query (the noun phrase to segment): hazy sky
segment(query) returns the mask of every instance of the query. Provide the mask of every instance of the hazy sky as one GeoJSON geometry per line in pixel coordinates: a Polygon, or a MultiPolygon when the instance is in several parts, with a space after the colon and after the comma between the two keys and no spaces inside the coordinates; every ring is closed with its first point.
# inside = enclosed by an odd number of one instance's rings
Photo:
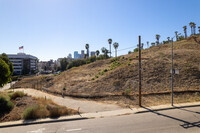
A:
{"type": "MultiPolygon", "coordinates": [[[[99,50],[103,47],[109,48],[107,43],[108,38],[112,38],[114,42],[119,42],[119,50],[130,47],[136,47],[138,40],[138,35],[141,35],[143,41],[146,45],[146,41],[155,42],[155,35],[160,33],[161,37],[160,40],[163,41],[169,36],[170,37],[174,36],[174,32],[177,31],[183,33],[183,26],[188,25],[188,34],[190,34],[189,22],[195,22],[199,27],[200,23],[200,16],[199,14],[200,0],[0,0],[0,53],[14,54],[20,52],[19,47],[24,45],[24,52],[36,56],[41,60],[56,59],[62,57],[66,57],[69,53],[73,53],[75,51],[85,50],[85,45],[87,42],[90,46],[90,51],[94,51],[99,50]]],[[[133,51],[133,48],[123,51],[119,51],[119,55],[127,54],[129,50],[133,51]]]]}

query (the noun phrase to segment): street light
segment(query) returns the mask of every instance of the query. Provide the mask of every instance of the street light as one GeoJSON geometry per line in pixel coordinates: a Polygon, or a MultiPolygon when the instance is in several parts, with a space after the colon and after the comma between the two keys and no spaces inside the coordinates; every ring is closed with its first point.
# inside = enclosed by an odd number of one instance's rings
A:
{"type": "Polygon", "coordinates": [[[108,39],[108,42],[110,46],[110,53],[109,51],[110,54],[110,58],[111,56],[111,49],[112,39],[110,39],[112,38],[108,39]]]}
{"type": "Polygon", "coordinates": [[[181,34],[182,33],[178,33],[176,36],[172,37],[171,42],[172,40],[171,49],[171,55],[172,59],[171,64],[171,106],[173,106],[173,76],[174,72],[173,65],[173,38],[181,34]]]}

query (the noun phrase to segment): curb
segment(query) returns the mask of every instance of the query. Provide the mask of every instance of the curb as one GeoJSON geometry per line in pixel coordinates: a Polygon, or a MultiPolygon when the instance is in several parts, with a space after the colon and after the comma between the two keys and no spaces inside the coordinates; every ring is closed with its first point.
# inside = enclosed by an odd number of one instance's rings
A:
{"type": "Polygon", "coordinates": [[[24,126],[36,124],[40,124],[49,123],[57,122],[70,121],[81,120],[90,119],[86,117],[71,116],[74,118],[72,118],[68,117],[70,118],[63,117],[56,119],[57,118],[52,119],[54,118],[50,118],[35,120],[36,121],[32,120],[29,120],[25,121],[27,120],[23,121],[25,120],[16,121],[1,123],[0,124],[0,128],[14,127],[17,126],[24,126]]]}

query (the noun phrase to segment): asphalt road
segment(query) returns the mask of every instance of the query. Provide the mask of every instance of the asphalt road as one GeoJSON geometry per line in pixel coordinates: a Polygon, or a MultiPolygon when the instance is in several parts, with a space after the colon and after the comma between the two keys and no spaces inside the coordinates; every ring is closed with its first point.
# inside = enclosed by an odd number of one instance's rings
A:
{"type": "Polygon", "coordinates": [[[0,128],[0,133],[200,133],[200,106],[196,106],[198,107],[193,107],[176,109],[161,111],[157,111],[145,113],[127,115],[111,117],[93,119],[83,120],[72,121],[60,122],[41,124],[14,127],[0,128]]]}

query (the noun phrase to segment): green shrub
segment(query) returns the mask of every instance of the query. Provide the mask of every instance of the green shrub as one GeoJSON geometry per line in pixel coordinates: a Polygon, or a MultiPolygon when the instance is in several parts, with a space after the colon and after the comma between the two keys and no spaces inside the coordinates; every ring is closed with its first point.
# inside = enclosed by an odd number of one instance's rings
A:
{"type": "Polygon", "coordinates": [[[139,50],[139,48],[135,48],[133,52],[138,52],[139,50]]]}
{"type": "Polygon", "coordinates": [[[98,73],[101,75],[104,75],[104,71],[98,73]]]}
{"type": "Polygon", "coordinates": [[[20,91],[17,91],[12,94],[11,92],[11,95],[9,95],[11,99],[16,99],[17,97],[21,97],[25,96],[24,92],[20,91]]]}
{"type": "Polygon", "coordinates": [[[134,59],[131,57],[130,56],[129,61],[132,61],[134,59]]]}
{"type": "Polygon", "coordinates": [[[97,78],[99,78],[99,76],[97,75],[94,76],[97,78]]]}
{"type": "Polygon", "coordinates": [[[131,91],[131,90],[132,89],[129,88],[125,89],[125,91],[121,94],[128,96],[126,95],[130,95],[131,91]]]}
{"type": "Polygon", "coordinates": [[[45,106],[37,105],[29,107],[23,112],[23,119],[27,120],[30,119],[31,119],[46,118],[49,114],[49,113],[45,106]]]}
{"type": "Polygon", "coordinates": [[[138,55],[134,56],[137,58],[138,58],[138,55]]]}
{"type": "Polygon", "coordinates": [[[107,72],[109,70],[105,69],[104,70],[103,72],[107,72]]]}
{"type": "Polygon", "coordinates": [[[5,96],[0,95],[0,112],[1,114],[11,111],[13,109],[14,105],[10,100],[10,98],[5,96]]]}
{"type": "Polygon", "coordinates": [[[95,80],[95,78],[90,79],[93,80],[95,80]]]}

